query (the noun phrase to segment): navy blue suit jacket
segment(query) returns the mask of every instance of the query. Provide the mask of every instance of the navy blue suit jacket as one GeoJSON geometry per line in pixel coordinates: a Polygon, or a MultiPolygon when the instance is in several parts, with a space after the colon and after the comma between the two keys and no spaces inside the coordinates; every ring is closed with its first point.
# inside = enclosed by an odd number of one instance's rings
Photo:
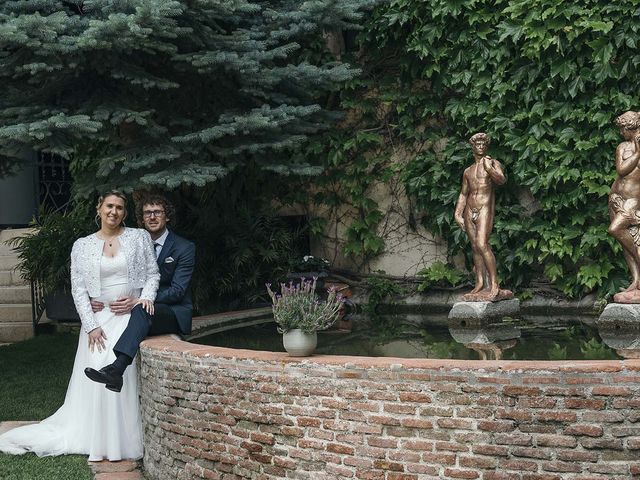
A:
{"type": "Polygon", "coordinates": [[[157,261],[160,273],[160,280],[159,287],[155,301],[169,306],[174,312],[182,334],[187,335],[191,333],[192,325],[192,310],[193,310],[190,285],[195,263],[195,244],[169,231],[157,261]]]}

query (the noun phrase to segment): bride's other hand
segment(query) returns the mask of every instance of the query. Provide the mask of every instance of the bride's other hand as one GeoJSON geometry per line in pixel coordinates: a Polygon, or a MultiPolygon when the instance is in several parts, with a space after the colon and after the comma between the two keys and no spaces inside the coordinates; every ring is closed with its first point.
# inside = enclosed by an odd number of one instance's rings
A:
{"type": "Polygon", "coordinates": [[[92,353],[97,346],[98,352],[102,352],[102,350],[106,348],[104,341],[107,340],[106,334],[104,332],[101,327],[97,327],[88,333],[89,348],[92,353]]]}
{"type": "Polygon", "coordinates": [[[93,313],[97,313],[103,310],[104,308],[104,303],[96,300],[90,300],[90,301],[93,313]]]}
{"type": "Polygon", "coordinates": [[[119,298],[113,302],[109,303],[109,307],[112,312],[117,315],[122,315],[130,313],[133,308],[138,303],[138,298],[133,296],[125,296],[119,298]]]}
{"type": "Polygon", "coordinates": [[[141,299],[136,303],[142,305],[145,311],[146,311],[151,315],[155,314],[154,313],[154,303],[151,301],[147,299],[141,299]]]}

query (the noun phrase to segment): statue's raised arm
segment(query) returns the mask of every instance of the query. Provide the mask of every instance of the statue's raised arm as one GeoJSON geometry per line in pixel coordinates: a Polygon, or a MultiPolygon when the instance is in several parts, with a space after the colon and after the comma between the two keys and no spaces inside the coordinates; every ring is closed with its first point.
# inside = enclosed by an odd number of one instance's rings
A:
{"type": "Polygon", "coordinates": [[[609,208],[610,224],[608,231],[622,246],[623,254],[632,278],[631,283],[623,292],[614,295],[614,301],[618,303],[640,303],[640,169],[638,168],[640,159],[640,112],[628,111],[616,118],[615,122],[619,129],[624,141],[617,146],[615,154],[615,166],[617,175],[610,192],[609,199],[609,208]]]}

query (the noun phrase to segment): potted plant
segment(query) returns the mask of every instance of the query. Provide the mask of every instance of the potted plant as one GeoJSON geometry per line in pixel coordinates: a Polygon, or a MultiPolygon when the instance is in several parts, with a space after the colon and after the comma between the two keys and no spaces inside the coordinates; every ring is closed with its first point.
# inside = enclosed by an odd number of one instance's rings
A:
{"type": "Polygon", "coordinates": [[[45,296],[45,304],[48,317],[54,320],[79,320],[70,292],[70,253],[75,240],[95,229],[88,217],[87,212],[77,210],[69,213],[49,212],[41,211],[38,220],[34,220],[31,225],[34,229],[26,235],[14,238],[9,243],[18,254],[19,263],[17,268],[23,279],[38,284],[45,296]]]}
{"type": "Polygon", "coordinates": [[[283,334],[283,344],[290,356],[307,356],[312,354],[317,344],[317,331],[324,330],[330,327],[337,319],[343,303],[343,296],[337,292],[335,288],[328,289],[328,296],[326,301],[321,301],[315,290],[318,277],[309,280],[302,277],[299,283],[290,282],[280,284],[282,291],[278,294],[273,292],[270,284],[265,285],[273,303],[272,308],[275,322],[278,326],[278,332],[283,334]]]}

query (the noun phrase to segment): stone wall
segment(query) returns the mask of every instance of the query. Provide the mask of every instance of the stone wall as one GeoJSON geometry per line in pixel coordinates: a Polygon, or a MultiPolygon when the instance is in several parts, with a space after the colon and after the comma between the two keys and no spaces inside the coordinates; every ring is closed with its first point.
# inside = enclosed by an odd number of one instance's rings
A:
{"type": "Polygon", "coordinates": [[[207,478],[212,479],[373,479],[377,480],[460,479],[583,480],[640,478],[640,361],[493,362],[324,356],[296,359],[277,353],[207,347],[161,337],[143,342],[141,360],[142,407],[145,437],[144,468],[151,479],[207,478]]]}

